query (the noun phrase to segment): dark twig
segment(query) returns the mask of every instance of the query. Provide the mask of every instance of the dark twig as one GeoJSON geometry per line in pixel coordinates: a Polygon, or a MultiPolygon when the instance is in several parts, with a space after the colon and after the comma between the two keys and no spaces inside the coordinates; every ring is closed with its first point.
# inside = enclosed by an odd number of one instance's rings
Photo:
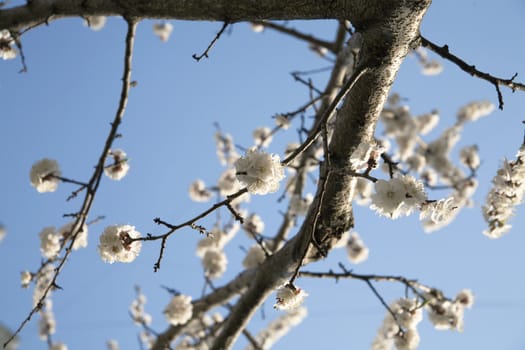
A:
{"type": "Polygon", "coordinates": [[[294,159],[312,144],[317,138],[324,124],[330,117],[335,110],[338,104],[343,100],[346,95],[363,74],[364,74],[368,71],[368,67],[364,67],[355,71],[353,75],[346,82],[334,99],[314,126],[313,130],[305,141],[287,157],[283,160],[282,164],[287,165],[291,163],[294,159]]]}
{"type": "Polygon", "coordinates": [[[500,90],[500,86],[505,86],[511,89],[513,92],[517,90],[525,91],[525,84],[520,83],[513,81],[517,76],[517,72],[509,79],[503,79],[481,71],[476,68],[475,65],[471,65],[449,51],[448,45],[444,45],[441,47],[430,41],[422,36],[420,36],[422,45],[428,48],[444,58],[454,63],[464,71],[475,77],[480,78],[489,82],[495,86],[498,97],[499,109],[503,110],[504,103],[502,94],[500,90]]]}
{"type": "Polygon", "coordinates": [[[194,59],[198,62],[204,57],[209,58],[208,53],[209,55],[209,52],[220,38],[223,33],[230,23],[228,20],[224,21],[224,22],[222,27],[216,35],[215,37],[210,43],[206,49],[201,55],[193,54],[192,57],[194,59]]]}

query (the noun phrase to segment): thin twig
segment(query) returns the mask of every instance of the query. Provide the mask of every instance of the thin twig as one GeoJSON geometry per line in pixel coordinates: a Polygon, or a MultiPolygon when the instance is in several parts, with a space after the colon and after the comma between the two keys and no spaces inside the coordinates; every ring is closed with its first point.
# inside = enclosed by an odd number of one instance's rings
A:
{"type": "Polygon", "coordinates": [[[444,45],[441,47],[430,41],[422,36],[420,36],[422,45],[428,48],[442,57],[456,64],[459,68],[473,76],[487,81],[494,85],[498,96],[499,107],[502,111],[504,104],[502,94],[500,90],[500,86],[505,86],[511,89],[513,92],[517,90],[525,91],[525,84],[520,83],[513,81],[517,76],[517,72],[509,79],[500,78],[479,70],[473,65],[471,65],[449,51],[448,45],[444,45]]]}
{"type": "Polygon", "coordinates": [[[219,39],[227,27],[230,23],[228,20],[224,21],[224,22],[222,27],[215,37],[210,43],[206,49],[201,55],[193,54],[192,57],[194,59],[198,62],[204,57],[209,58],[208,53],[209,55],[209,52],[213,47],[219,39]]]}
{"type": "Polygon", "coordinates": [[[337,53],[336,48],[334,43],[317,38],[311,35],[305,34],[298,31],[294,29],[283,26],[273,22],[265,21],[253,21],[252,23],[264,26],[265,28],[269,28],[277,31],[294,37],[307,42],[311,44],[316,46],[325,48],[335,54],[337,53]]]}
{"type": "Polygon", "coordinates": [[[314,126],[313,130],[305,141],[287,157],[282,162],[283,165],[287,165],[291,163],[294,159],[306,149],[316,140],[324,124],[330,117],[335,110],[337,106],[344,98],[354,85],[360,78],[364,74],[369,70],[368,66],[355,71],[348,81],[344,85],[318,121],[314,126]]]}

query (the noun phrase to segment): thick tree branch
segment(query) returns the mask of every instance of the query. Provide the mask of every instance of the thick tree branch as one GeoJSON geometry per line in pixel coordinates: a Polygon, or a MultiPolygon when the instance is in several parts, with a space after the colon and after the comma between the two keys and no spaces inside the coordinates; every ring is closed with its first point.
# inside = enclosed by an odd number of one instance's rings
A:
{"type": "Polygon", "coordinates": [[[138,18],[152,18],[192,20],[221,21],[228,20],[232,23],[243,21],[272,20],[319,19],[344,19],[349,17],[350,11],[348,1],[342,0],[292,0],[283,2],[279,0],[260,0],[255,2],[246,0],[196,0],[192,1],[174,0],[170,1],[162,0],[129,0],[123,1],[101,0],[48,0],[44,1],[33,1],[28,4],[13,8],[0,10],[0,28],[15,31],[31,26],[44,24],[65,17],[96,16],[134,16],[138,18]]]}
{"type": "Polygon", "coordinates": [[[444,58],[456,64],[459,68],[473,76],[487,81],[494,85],[497,93],[499,105],[499,109],[503,110],[504,103],[502,94],[500,90],[500,86],[505,86],[511,89],[513,92],[517,90],[525,91],[525,84],[520,83],[513,81],[517,76],[516,72],[511,78],[507,79],[496,77],[488,73],[483,72],[477,69],[475,65],[471,65],[449,51],[448,45],[444,45],[441,47],[430,41],[422,36],[420,36],[422,45],[428,48],[444,58]]]}

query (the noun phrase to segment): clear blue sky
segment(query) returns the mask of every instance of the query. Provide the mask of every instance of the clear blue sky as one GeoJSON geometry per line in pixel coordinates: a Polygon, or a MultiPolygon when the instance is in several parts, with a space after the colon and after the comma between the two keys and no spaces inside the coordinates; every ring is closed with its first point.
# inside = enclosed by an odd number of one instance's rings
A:
{"type": "MultiPolygon", "coordinates": [[[[99,234],[110,224],[133,224],[141,233],[163,233],[151,220],[159,216],[176,224],[207,207],[188,200],[187,187],[197,177],[213,184],[222,170],[215,156],[213,122],[234,136],[236,143],[249,147],[253,128],[273,124],[272,114],[294,110],[307,100],[307,91],[292,80],[288,72],[326,67],[326,63],[310,52],[305,44],[269,30],[257,35],[244,24],[239,24],[214,47],[209,59],[196,63],[190,56],[203,50],[222,24],[174,21],[174,31],[168,43],[162,43],[153,35],[150,20],[138,26],[133,75],[139,86],[133,89],[116,147],[124,148],[131,160],[129,176],[117,183],[104,178],[91,215],[105,215],[107,219],[89,228],[89,247],[74,253],[58,282],[65,290],[55,292],[53,298],[58,332],[53,338],[64,342],[72,349],[104,349],[106,339],[117,339],[123,349],[138,349],[136,338],[138,331],[129,318],[127,309],[134,296],[133,286],[138,283],[149,298],[145,309],[154,316],[153,328],[160,331],[167,326],[161,312],[170,297],[160,286],[166,285],[198,298],[203,284],[202,270],[193,250],[199,238],[194,231],[184,230],[170,238],[160,272],[152,273],[159,249],[158,243],[146,244],[133,264],[104,264],[96,251],[99,234]]],[[[3,286],[0,301],[0,322],[14,330],[30,310],[32,291],[19,288],[19,272],[36,269],[40,262],[38,233],[46,226],[60,226],[67,222],[61,215],[78,210],[80,200],[64,201],[74,188],[62,183],[54,194],[38,194],[29,184],[29,170],[33,162],[46,156],[59,160],[64,176],[86,181],[99,154],[117,106],[122,68],[125,28],[122,18],[111,18],[103,30],[95,33],[83,26],[80,19],[60,20],[27,33],[22,40],[29,70],[19,75],[20,61],[0,61],[0,95],[2,124],[0,142],[0,222],[7,226],[8,234],[0,244],[0,278],[3,286]]],[[[524,207],[519,207],[510,234],[494,242],[480,234],[485,228],[480,209],[489,188],[490,181],[503,157],[513,157],[522,140],[525,94],[504,89],[505,108],[467,127],[457,148],[477,142],[482,160],[474,206],[464,210],[452,225],[430,235],[423,233],[416,217],[393,221],[379,217],[366,208],[356,208],[356,228],[371,251],[369,261],[355,267],[355,272],[404,275],[442,289],[450,297],[463,288],[472,288],[477,298],[474,309],[466,312],[464,333],[434,330],[426,320],[419,327],[422,339],[420,349],[525,349],[525,284],[523,277],[525,235],[524,207]]],[[[506,78],[518,71],[518,80],[525,81],[524,46],[525,3],[518,0],[499,1],[434,1],[423,22],[422,35],[439,44],[448,44],[451,50],[483,70],[506,78]]],[[[365,285],[357,281],[314,281],[301,279],[297,283],[308,291],[309,317],[278,344],[277,349],[315,349],[322,346],[337,349],[366,349],[370,344],[386,312],[365,285]]],[[[492,85],[467,75],[446,61],[444,73],[434,78],[421,75],[415,57],[406,58],[393,89],[407,99],[412,111],[417,114],[439,109],[442,123],[431,136],[453,123],[456,111],[467,102],[486,98],[497,104],[496,93],[492,85]]],[[[261,213],[269,233],[279,225],[281,204],[276,204],[277,195],[251,198],[250,210],[261,213]]],[[[237,274],[243,255],[240,246],[250,246],[242,233],[229,247],[229,270],[218,284],[237,274]]],[[[37,317],[21,333],[21,349],[46,349],[46,344],[38,340],[37,317]]],[[[300,22],[292,25],[327,39],[333,38],[334,22],[300,22]]],[[[349,266],[343,251],[334,251],[328,260],[307,269],[320,271],[335,268],[340,260],[349,266]]],[[[248,328],[254,333],[274,315],[273,298],[265,304],[266,321],[258,313],[248,328]]],[[[277,136],[269,151],[282,154],[283,146],[297,136],[293,130],[277,136]]],[[[403,286],[379,284],[379,288],[388,301],[403,295],[403,286]]],[[[323,87],[325,76],[314,76],[318,85],[323,87]]],[[[430,194],[438,199],[447,193],[430,194]]]]}

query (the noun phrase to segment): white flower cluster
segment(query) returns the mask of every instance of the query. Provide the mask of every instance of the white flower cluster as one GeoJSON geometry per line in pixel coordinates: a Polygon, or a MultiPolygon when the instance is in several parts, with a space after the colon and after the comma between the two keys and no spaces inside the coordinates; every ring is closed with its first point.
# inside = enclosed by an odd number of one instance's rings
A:
{"type": "MultiPolygon", "coordinates": [[[[0,344],[5,344],[12,336],[13,335],[11,330],[7,328],[2,324],[0,322],[0,344]]],[[[14,337],[9,344],[7,344],[3,350],[17,350],[19,345],[19,342],[18,337],[14,337]]]]}
{"type": "Polygon", "coordinates": [[[140,325],[147,325],[151,324],[152,320],[152,316],[145,312],[144,306],[147,300],[145,295],[136,287],[137,291],[137,297],[132,302],[130,306],[130,314],[135,324],[140,325]]]}
{"type": "Polygon", "coordinates": [[[2,242],[2,241],[5,237],[7,233],[7,232],[4,226],[0,224],[0,242],[2,242]]]}
{"type": "Polygon", "coordinates": [[[61,173],[57,161],[50,159],[45,158],[33,164],[30,173],[30,177],[31,185],[36,188],[37,191],[41,193],[46,192],[53,192],[57,190],[58,184],[60,180],[57,177],[61,175],[61,173]]]}
{"type": "Polygon", "coordinates": [[[298,308],[302,304],[304,300],[308,295],[305,291],[297,287],[290,284],[286,284],[278,289],[276,295],[276,302],[274,305],[274,309],[285,310],[292,310],[298,308]]]}
{"type": "Polygon", "coordinates": [[[40,339],[45,340],[56,332],[56,323],[52,309],[52,301],[49,299],[47,299],[44,304],[44,306],[40,312],[40,318],[38,326],[39,330],[39,335],[40,339]]]}
{"type": "MultiPolygon", "coordinates": [[[[33,307],[37,306],[41,301],[40,299],[43,297],[45,291],[49,286],[53,279],[55,271],[55,266],[48,263],[43,266],[33,277],[36,283],[33,293],[33,307]]],[[[48,299],[50,297],[52,289],[47,294],[48,299]]]]}
{"type": "Polygon", "coordinates": [[[14,47],[15,42],[9,31],[5,29],[1,30],[0,31],[0,57],[4,60],[8,60],[13,59],[16,57],[17,53],[16,49],[14,47]]]}
{"type": "Polygon", "coordinates": [[[235,162],[236,174],[237,178],[243,185],[247,186],[249,192],[253,194],[260,194],[262,195],[276,192],[279,188],[279,183],[284,177],[284,170],[282,166],[278,155],[261,152],[252,149],[247,152],[245,156],[240,158],[235,162]]]}
{"type": "Polygon", "coordinates": [[[171,34],[173,30],[173,26],[171,23],[165,22],[158,22],[153,24],[153,31],[156,36],[163,42],[164,42],[168,41],[171,34]]]}
{"type": "Polygon", "coordinates": [[[120,348],[119,344],[116,340],[112,339],[111,339],[106,342],[107,350],[120,350],[120,348]]]}
{"type": "Polygon", "coordinates": [[[423,318],[421,305],[418,305],[417,300],[402,298],[397,300],[390,305],[390,309],[396,317],[395,320],[390,312],[387,313],[372,345],[372,350],[389,349],[394,345],[397,350],[410,350],[417,349],[420,341],[420,337],[417,330],[417,326],[423,318]]]}
{"type": "Polygon", "coordinates": [[[190,320],[193,314],[193,304],[191,303],[192,297],[180,294],[173,297],[170,302],[166,307],[163,312],[167,320],[170,324],[175,325],[184,324],[190,320]]]}
{"type": "Polygon", "coordinates": [[[260,245],[256,244],[258,245],[253,245],[248,251],[242,263],[245,268],[247,269],[254,268],[260,265],[266,258],[266,256],[263,250],[260,245]]]}
{"type": "Polygon", "coordinates": [[[63,343],[55,343],[51,346],[50,350],[68,350],[68,347],[63,343]]]}
{"type": "Polygon", "coordinates": [[[421,64],[422,73],[425,75],[436,75],[440,74],[443,70],[443,65],[439,62],[435,60],[429,60],[427,52],[424,48],[420,47],[416,51],[417,56],[420,66],[421,64]]]}
{"type": "Polygon", "coordinates": [[[20,275],[20,279],[22,288],[27,288],[33,279],[33,274],[30,272],[26,270],[24,271],[22,271],[20,275]]]}
{"type": "MultiPolygon", "coordinates": [[[[265,328],[258,333],[255,339],[260,349],[271,349],[275,343],[289,332],[294,327],[301,323],[307,317],[307,309],[304,307],[300,307],[289,311],[274,320],[265,328]]],[[[256,350],[251,344],[244,349],[247,350],[256,350]]]]}
{"type": "Polygon", "coordinates": [[[425,192],[423,183],[417,180],[413,177],[409,175],[405,175],[398,178],[393,178],[389,180],[378,180],[375,184],[375,192],[371,196],[372,203],[370,207],[375,210],[379,214],[395,219],[403,215],[408,215],[428,200],[425,192]]]}
{"type": "Polygon", "coordinates": [[[437,330],[452,330],[463,331],[464,317],[464,310],[467,308],[471,308],[474,302],[474,297],[471,291],[467,289],[460,291],[454,300],[447,300],[442,298],[438,298],[430,294],[426,295],[428,302],[425,307],[430,321],[437,330]]]}
{"type": "Polygon", "coordinates": [[[493,186],[487,196],[487,200],[483,208],[483,212],[484,218],[489,227],[482,233],[490,238],[498,238],[509,231],[511,227],[507,222],[514,213],[516,205],[522,204],[525,191],[525,145],[522,145],[517,153],[516,160],[512,161],[504,160],[503,165],[497,172],[496,176],[492,180],[493,186]]]}
{"type": "Polygon", "coordinates": [[[310,192],[304,197],[303,197],[297,194],[293,194],[290,199],[289,208],[288,212],[290,215],[299,216],[305,216],[310,206],[313,201],[313,196],[310,192]]]}
{"type": "Polygon", "coordinates": [[[217,151],[217,155],[220,162],[223,165],[233,164],[239,157],[238,153],[236,151],[232,136],[228,134],[224,134],[218,130],[214,135],[217,151]]]}
{"type": "Polygon", "coordinates": [[[264,221],[262,219],[258,214],[253,213],[244,219],[244,220],[243,226],[242,227],[248,236],[248,237],[253,238],[263,232],[265,227],[264,221]]]}
{"type": "Polygon", "coordinates": [[[355,264],[358,264],[368,259],[369,254],[369,250],[361,239],[357,232],[352,232],[349,237],[347,244],[347,254],[350,261],[355,264]]]}
{"type": "Polygon", "coordinates": [[[92,30],[94,31],[98,31],[104,28],[105,24],[106,24],[107,18],[106,16],[86,16],[84,21],[84,25],[88,27],[92,30]]]}
{"type": "Polygon", "coordinates": [[[270,128],[266,127],[259,127],[254,130],[252,135],[253,135],[254,142],[255,146],[259,148],[261,147],[266,148],[269,146],[273,139],[272,132],[270,128]]]}
{"type": "MultiPolygon", "coordinates": [[[[61,227],[58,231],[53,227],[44,228],[39,235],[41,243],[40,247],[42,256],[48,259],[52,259],[57,256],[61,248],[65,243],[67,241],[72,238],[72,232],[74,221],[61,227]]],[[[78,233],[72,247],[74,251],[87,246],[87,241],[88,229],[85,223],[82,228],[78,233]]]]}
{"type": "Polygon", "coordinates": [[[189,188],[189,195],[192,200],[196,202],[206,202],[210,200],[212,195],[212,193],[207,189],[205,184],[203,180],[198,179],[193,182],[192,183],[189,188]]]}
{"type": "Polygon", "coordinates": [[[108,156],[113,157],[113,162],[109,165],[104,167],[105,175],[114,180],[120,180],[125,177],[128,172],[130,167],[128,163],[127,155],[122,149],[118,149],[108,151],[108,156]]]}
{"type": "Polygon", "coordinates": [[[108,263],[121,262],[131,262],[139,255],[142,246],[141,241],[133,241],[131,240],[140,237],[140,233],[136,231],[134,226],[126,225],[118,226],[120,225],[114,225],[106,227],[99,239],[98,251],[103,261],[108,263]]]}
{"type": "Polygon", "coordinates": [[[208,249],[204,254],[201,261],[207,277],[214,279],[221,277],[226,270],[228,261],[226,254],[222,250],[216,249],[208,249]]]}
{"type": "Polygon", "coordinates": [[[289,118],[287,116],[280,114],[279,114],[275,116],[275,119],[276,125],[284,130],[286,130],[290,127],[291,123],[289,118]]]}
{"type": "Polygon", "coordinates": [[[378,165],[378,161],[381,155],[386,149],[381,145],[374,144],[370,144],[365,142],[360,144],[353,152],[350,158],[350,162],[353,170],[355,171],[370,170],[376,168],[378,165]]]}

